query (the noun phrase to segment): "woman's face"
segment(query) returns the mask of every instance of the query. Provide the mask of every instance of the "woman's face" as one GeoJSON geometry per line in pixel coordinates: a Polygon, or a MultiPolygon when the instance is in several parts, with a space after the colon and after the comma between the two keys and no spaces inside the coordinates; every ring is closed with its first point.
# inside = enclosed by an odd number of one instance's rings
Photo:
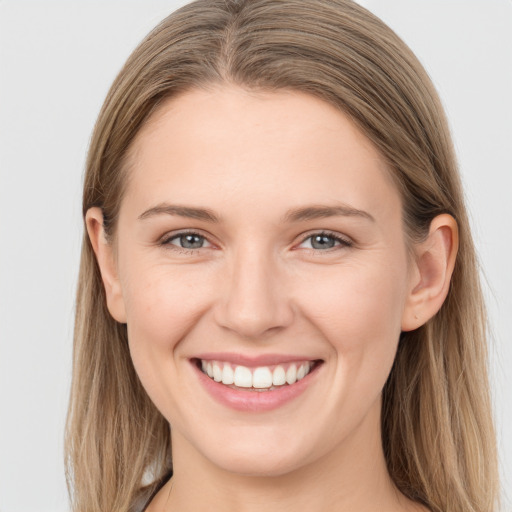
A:
{"type": "Polygon", "coordinates": [[[258,93],[227,86],[205,91],[192,90],[166,103],[139,133],[130,153],[128,187],[120,209],[115,254],[119,296],[110,300],[111,313],[119,320],[127,323],[130,349],[135,368],[150,397],[172,426],[173,442],[181,449],[226,470],[247,474],[281,475],[336,453],[358,452],[379,437],[380,393],[392,366],[413,280],[403,231],[401,200],[378,152],[344,115],[319,99],[297,92],[258,93]]]}

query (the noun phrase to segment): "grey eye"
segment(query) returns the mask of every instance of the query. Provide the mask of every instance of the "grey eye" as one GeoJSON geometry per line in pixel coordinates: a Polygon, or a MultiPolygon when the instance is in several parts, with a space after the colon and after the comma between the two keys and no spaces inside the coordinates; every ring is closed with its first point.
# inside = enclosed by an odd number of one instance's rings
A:
{"type": "Polygon", "coordinates": [[[345,247],[349,247],[353,244],[350,241],[343,238],[334,234],[326,233],[318,233],[309,236],[303,240],[303,241],[300,245],[300,247],[317,250],[326,250],[331,249],[336,247],[341,248],[345,247]]]}
{"type": "Polygon", "coordinates": [[[328,249],[334,247],[336,243],[336,239],[332,236],[323,234],[315,235],[310,237],[311,243],[311,247],[315,249],[328,249]]]}
{"type": "Polygon", "coordinates": [[[185,249],[198,249],[204,247],[207,243],[206,239],[202,236],[194,233],[186,233],[177,236],[170,239],[168,243],[178,246],[185,249]]]}
{"type": "Polygon", "coordinates": [[[204,242],[204,238],[194,234],[190,234],[186,235],[182,235],[179,237],[180,243],[183,248],[196,249],[202,247],[204,242]]]}

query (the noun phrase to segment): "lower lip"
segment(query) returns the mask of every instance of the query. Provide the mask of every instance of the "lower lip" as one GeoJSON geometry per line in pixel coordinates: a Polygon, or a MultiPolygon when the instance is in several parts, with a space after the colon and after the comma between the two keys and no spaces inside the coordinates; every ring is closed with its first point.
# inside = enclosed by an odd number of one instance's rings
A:
{"type": "Polygon", "coordinates": [[[218,402],[233,409],[246,412],[262,412],[274,410],[290,402],[299,396],[312,384],[321,365],[316,365],[307,376],[293,384],[284,386],[270,391],[259,391],[239,389],[234,389],[215,381],[202,372],[197,366],[196,362],[191,361],[201,383],[209,394],[218,402]]]}

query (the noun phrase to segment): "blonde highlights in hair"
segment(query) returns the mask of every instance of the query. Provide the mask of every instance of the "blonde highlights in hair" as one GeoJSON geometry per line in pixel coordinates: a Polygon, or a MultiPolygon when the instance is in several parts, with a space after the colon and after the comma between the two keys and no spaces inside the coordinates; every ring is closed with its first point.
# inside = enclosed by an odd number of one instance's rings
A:
{"type": "MultiPolygon", "coordinates": [[[[382,439],[389,472],[399,491],[436,512],[495,512],[498,484],[495,442],[487,373],[486,318],[479,281],[478,269],[453,148],[443,109],[429,77],[407,46],[376,17],[350,0],[198,0],[176,11],[151,32],[130,57],[111,87],[95,127],[87,159],[82,212],[96,205],[102,208],[107,235],[113,236],[127,178],[126,154],[138,132],[165,100],[187,90],[228,83],[255,90],[295,90],[311,94],[339,108],[361,129],[385,158],[402,198],[404,225],[411,242],[424,238],[431,220],[440,213],[449,213],[458,221],[460,247],[448,297],[437,315],[416,331],[402,333],[395,362],[383,392],[382,439]]],[[[156,482],[171,470],[169,425],[147,396],[136,375],[128,350],[126,326],[116,323],[107,310],[103,284],[90,241],[84,236],[77,298],[72,389],[67,423],[66,454],[69,487],[75,512],[132,510],[156,485],[143,486],[143,476],[149,472],[156,482]]]]}

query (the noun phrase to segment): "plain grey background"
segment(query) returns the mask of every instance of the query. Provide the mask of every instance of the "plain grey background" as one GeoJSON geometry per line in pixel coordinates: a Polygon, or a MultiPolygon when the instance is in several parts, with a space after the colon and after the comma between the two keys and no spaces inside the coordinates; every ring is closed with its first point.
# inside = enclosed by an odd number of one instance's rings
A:
{"type": "MultiPolygon", "coordinates": [[[[152,27],[184,1],[0,0],[0,512],[60,512],[68,510],[63,466],[62,441],[70,379],[74,297],[82,230],[80,211],[81,182],[86,150],[93,124],[109,86],[129,53],[152,27]]],[[[434,80],[449,115],[467,195],[476,240],[485,274],[485,287],[494,335],[492,350],[492,379],[505,498],[504,510],[511,510],[512,484],[512,284],[512,215],[510,211],[512,184],[512,0],[360,0],[363,4],[394,28],[419,56],[434,80]]]]}

